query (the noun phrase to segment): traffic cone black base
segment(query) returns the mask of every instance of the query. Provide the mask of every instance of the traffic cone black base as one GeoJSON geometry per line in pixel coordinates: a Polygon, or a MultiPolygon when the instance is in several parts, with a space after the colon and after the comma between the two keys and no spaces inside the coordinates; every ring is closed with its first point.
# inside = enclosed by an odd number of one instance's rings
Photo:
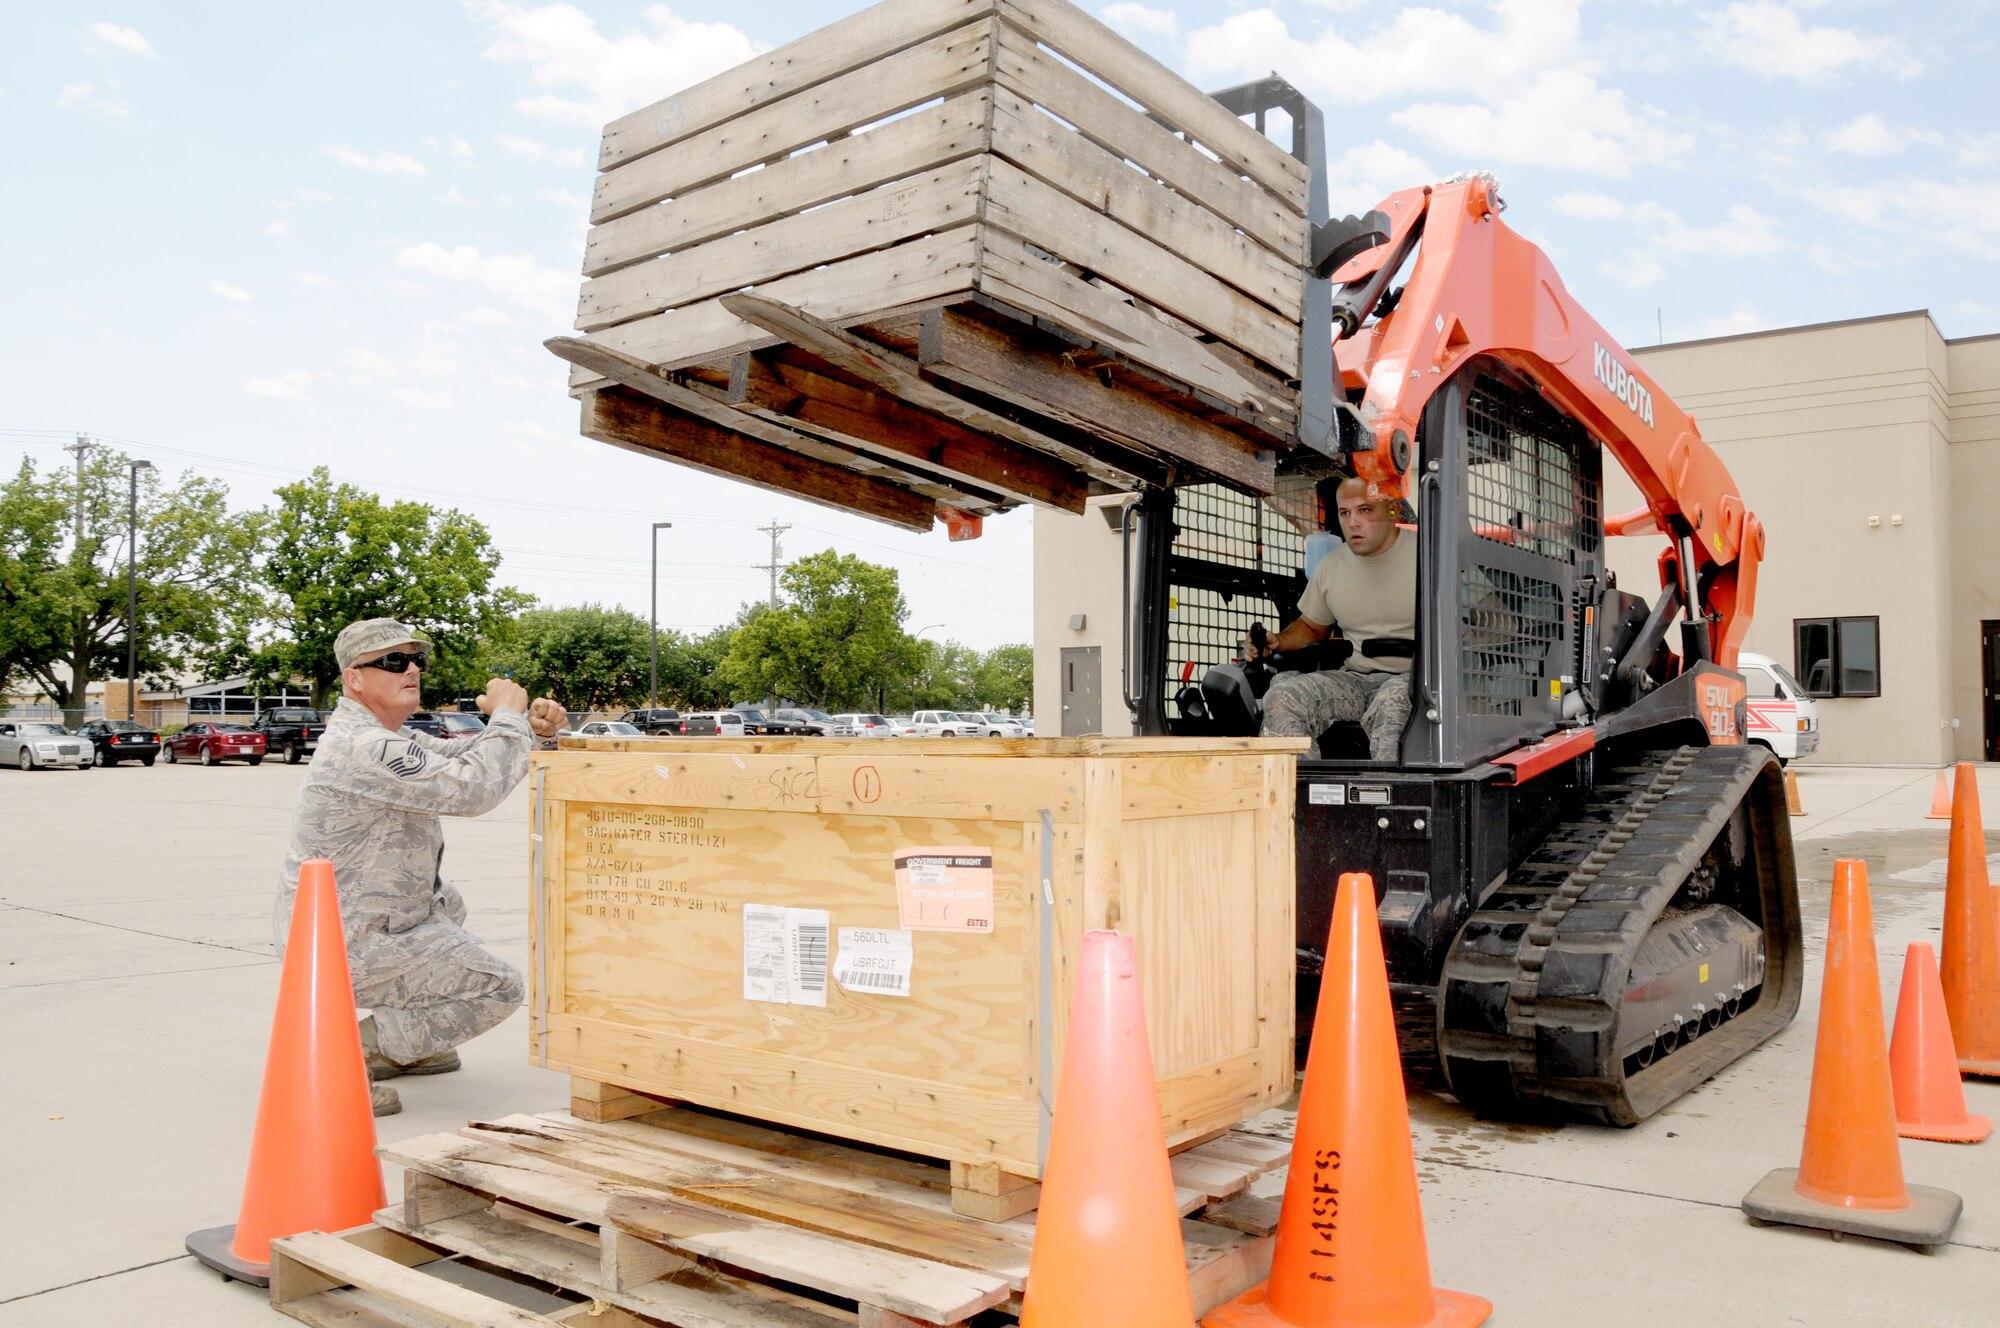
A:
{"type": "Polygon", "coordinates": [[[1798,1168],[1781,1168],[1771,1172],[1742,1199],[1742,1210],[1755,1221],[1859,1235],[1910,1246],[1924,1251],[1946,1242],[1963,1208],[1960,1196],[1947,1190],[1911,1184],[1906,1187],[1912,1203],[1901,1209],[1864,1209],[1821,1203],[1797,1192],[1798,1168]]]}
{"type": "Polygon", "coordinates": [[[236,1256],[231,1249],[237,1228],[234,1223],[227,1226],[204,1229],[190,1234],[185,1241],[186,1251],[204,1264],[216,1270],[227,1280],[234,1280],[261,1288],[268,1288],[270,1281],[270,1265],[266,1263],[253,1263],[236,1256]]]}

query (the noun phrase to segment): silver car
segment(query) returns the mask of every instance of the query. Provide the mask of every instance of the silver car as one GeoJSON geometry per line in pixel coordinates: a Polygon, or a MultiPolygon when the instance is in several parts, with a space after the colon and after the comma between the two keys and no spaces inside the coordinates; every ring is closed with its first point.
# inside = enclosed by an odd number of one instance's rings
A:
{"type": "Polygon", "coordinates": [[[45,767],[89,768],[93,760],[93,748],[89,740],[69,733],[58,723],[43,721],[0,721],[0,764],[12,764],[24,771],[45,767]]]}

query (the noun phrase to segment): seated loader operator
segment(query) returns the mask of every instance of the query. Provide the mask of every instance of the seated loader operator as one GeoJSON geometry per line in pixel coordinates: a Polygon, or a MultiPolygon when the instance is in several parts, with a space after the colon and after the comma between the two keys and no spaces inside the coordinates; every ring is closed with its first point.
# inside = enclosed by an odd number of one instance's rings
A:
{"type": "Polygon", "coordinates": [[[1318,736],[1332,723],[1358,720],[1367,736],[1373,761],[1396,761],[1411,708],[1408,655],[1367,654],[1366,644],[1376,638],[1414,638],[1417,585],[1417,547],[1415,537],[1404,537],[1396,522],[1399,505],[1395,498],[1371,494],[1367,481],[1352,477],[1341,481],[1336,494],[1336,514],[1342,542],[1314,567],[1297,607],[1301,616],[1258,648],[1245,642],[1246,661],[1267,653],[1290,651],[1327,638],[1337,626],[1355,651],[1338,669],[1278,675],[1265,695],[1262,733],[1267,736],[1305,736],[1314,740],[1307,757],[1318,758],[1318,736]]]}

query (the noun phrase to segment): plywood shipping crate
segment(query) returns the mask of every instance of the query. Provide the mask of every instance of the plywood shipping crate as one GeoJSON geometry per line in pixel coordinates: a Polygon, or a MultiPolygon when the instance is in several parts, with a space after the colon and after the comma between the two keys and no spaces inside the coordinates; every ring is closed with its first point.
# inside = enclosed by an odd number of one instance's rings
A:
{"type": "Polygon", "coordinates": [[[889,0],[608,125],[604,137],[575,336],[548,343],[570,362],[588,436],[924,530],[943,509],[974,516],[1028,502],[1081,511],[1087,495],[1206,477],[1263,495],[1296,435],[1307,237],[1307,167],[1232,112],[1064,0],[889,0]]]}
{"type": "Polygon", "coordinates": [[[536,1063],[604,1084],[954,1162],[954,1180],[996,1195],[1040,1174],[1081,936],[1110,927],[1134,936],[1168,1143],[1195,1141],[1281,1101],[1293,1087],[1293,739],[1068,740],[587,739],[535,758],[530,1046],[536,1063]]]}

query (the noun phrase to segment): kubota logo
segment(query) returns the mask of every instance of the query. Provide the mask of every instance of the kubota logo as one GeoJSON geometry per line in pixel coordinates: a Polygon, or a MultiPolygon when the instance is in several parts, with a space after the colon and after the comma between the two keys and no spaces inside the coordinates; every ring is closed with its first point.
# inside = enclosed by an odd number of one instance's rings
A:
{"type": "Polygon", "coordinates": [[[1622,401],[1650,428],[1654,425],[1653,395],[1613,354],[1600,344],[1594,342],[1593,367],[1594,376],[1622,401]]]}

